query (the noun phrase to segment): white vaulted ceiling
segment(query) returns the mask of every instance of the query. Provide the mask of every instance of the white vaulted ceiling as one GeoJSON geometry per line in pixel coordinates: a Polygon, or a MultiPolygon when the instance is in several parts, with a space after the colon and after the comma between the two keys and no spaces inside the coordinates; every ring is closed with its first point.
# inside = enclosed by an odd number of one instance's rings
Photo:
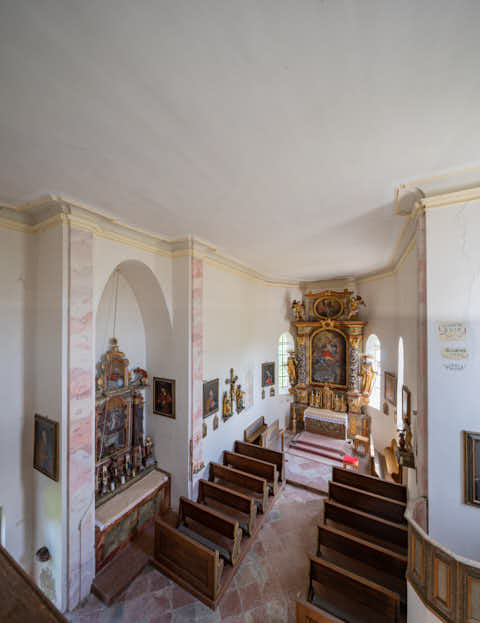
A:
{"type": "Polygon", "coordinates": [[[273,277],[305,280],[367,273],[388,265],[403,221],[392,213],[393,190],[399,182],[473,163],[479,159],[480,129],[478,106],[480,99],[480,2],[473,0],[173,0],[0,0],[0,202],[12,206],[48,193],[63,194],[147,230],[170,236],[198,235],[248,265],[273,277]]]}

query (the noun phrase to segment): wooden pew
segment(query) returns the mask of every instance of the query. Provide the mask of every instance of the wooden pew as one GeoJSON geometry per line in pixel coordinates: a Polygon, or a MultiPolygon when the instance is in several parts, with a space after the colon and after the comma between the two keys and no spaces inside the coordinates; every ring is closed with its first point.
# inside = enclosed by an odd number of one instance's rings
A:
{"type": "Polygon", "coordinates": [[[282,452],[284,451],[284,430],[279,428],[279,420],[277,419],[269,426],[266,429],[261,435],[259,444],[262,448],[266,448],[282,452]]]}
{"type": "Polygon", "coordinates": [[[310,561],[309,586],[309,595],[310,601],[321,608],[325,609],[341,619],[350,620],[349,612],[352,608],[355,614],[364,609],[370,613],[367,621],[383,621],[387,623],[400,623],[400,598],[398,594],[382,586],[344,569],[330,562],[311,556],[310,561]],[[314,582],[318,583],[325,592],[322,591],[320,599],[315,590],[314,582]]]}
{"type": "Polygon", "coordinates": [[[372,493],[401,502],[406,503],[407,499],[407,490],[404,485],[388,482],[375,477],[354,472],[338,467],[333,467],[332,472],[332,480],[336,482],[372,493]]]}
{"type": "Polygon", "coordinates": [[[353,558],[390,575],[398,579],[404,580],[407,568],[408,557],[376,544],[375,544],[331,526],[324,525],[318,527],[317,556],[322,557],[322,547],[334,550],[348,557],[353,558]]]}
{"type": "Polygon", "coordinates": [[[267,481],[263,478],[232,468],[216,463],[210,462],[209,473],[209,480],[212,482],[219,482],[241,493],[254,497],[258,510],[262,513],[266,511],[268,500],[268,488],[267,481]]]}
{"type": "Polygon", "coordinates": [[[242,532],[237,521],[227,517],[210,508],[192,501],[182,496],[179,500],[179,507],[177,529],[203,545],[213,550],[218,550],[221,556],[233,565],[237,563],[240,553],[240,544],[242,536],[242,532]]]}
{"type": "Polygon", "coordinates": [[[279,479],[281,482],[285,482],[285,462],[284,453],[274,450],[266,448],[262,448],[257,445],[236,440],[234,446],[234,452],[265,461],[276,465],[279,475],[279,479]]]}
{"type": "Polygon", "coordinates": [[[221,580],[225,561],[220,556],[218,550],[212,550],[183,534],[165,522],[156,518],[155,529],[154,563],[165,575],[200,598],[207,598],[202,600],[212,604],[218,596],[221,589],[221,580]]]}
{"type": "Polygon", "coordinates": [[[262,416],[256,420],[249,425],[244,431],[244,441],[251,443],[259,443],[260,438],[262,434],[267,428],[263,416],[262,416]]]}
{"type": "Polygon", "coordinates": [[[398,501],[365,491],[333,481],[329,481],[328,491],[330,499],[353,508],[369,513],[400,524],[405,523],[404,516],[406,509],[406,504],[398,501]]]}
{"type": "Polygon", "coordinates": [[[257,509],[253,497],[245,495],[218,484],[200,478],[199,483],[198,503],[210,506],[238,521],[241,528],[247,535],[252,535],[256,517],[257,509]]]}
{"type": "Polygon", "coordinates": [[[29,622],[42,623],[68,623],[66,619],[36,585],[32,579],[4,548],[0,545],[0,621],[7,623],[25,623],[29,622]]]}
{"type": "Polygon", "coordinates": [[[278,491],[278,472],[275,465],[259,459],[253,458],[237,453],[228,451],[224,451],[223,456],[224,465],[227,465],[237,469],[257,476],[266,479],[269,487],[269,490],[272,495],[276,495],[278,491]]]}
{"type": "Polygon", "coordinates": [[[342,620],[318,608],[312,604],[303,600],[296,600],[296,623],[345,623],[342,620]]]}
{"type": "Polygon", "coordinates": [[[370,536],[406,549],[408,546],[408,531],[406,526],[380,518],[380,517],[343,505],[331,500],[325,500],[324,505],[324,520],[325,524],[329,520],[343,524],[361,532],[365,535],[370,536]]]}

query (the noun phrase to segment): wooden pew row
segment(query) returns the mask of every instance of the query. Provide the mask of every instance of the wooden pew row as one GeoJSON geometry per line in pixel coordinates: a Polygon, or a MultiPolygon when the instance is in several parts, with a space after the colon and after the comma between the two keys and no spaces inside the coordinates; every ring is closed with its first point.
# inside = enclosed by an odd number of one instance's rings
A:
{"type": "Polygon", "coordinates": [[[260,443],[259,445],[263,448],[271,449],[277,451],[284,452],[284,430],[279,428],[279,420],[277,419],[269,426],[266,429],[260,436],[260,443]]]}
{"type": "Polygon", "coordinates": [[[367,541],[330,526],[318,526],[317,557],[322,557],[322,547],[335,551],[343,555],[357,560],[370,566],[399,580],[404,580],[407,568],[408,557],[376,544],[367,541]]]}
{"type": "Polygon", "coordinates": [[[251,495],[254,499],[259,511],[263,514],[267,508],[268,498],[268,488],[267,481],[263,478],[232,468],[216,463],[211,462],[209,468],[209,480],[212,482],[219,482],[224,485],[246,495],[251,495]]]}
{"type": "Polygon", "coordinates": [[[307,601],[301,600],[296,600],[296,623],[343,623],[345,622],[320,609],[307,601]]]}
{"type": "Polygon", "coordinates": [[[332,472],[332,480],[335,482],[360,489],[375,494],[401,502],[406,503],[407,499],[407,491],[405,486],[385,481],[375,477],[361,474],[338,467],[333,467],[332,472]]]}
{"type": "Polygon", "coordinates": [[[250,443],[259,443],[260,438],[262,434],[267,428],[263,416],[262,416],[256,420],[249,425],[244,431],[244,441],[250,443]]]}
{"type": "Polygon", "coordinates": [[[279,474],[279,479],[282,483],[285,482],[285,462],[284,453],[266,448],[262,448],[257,445],[236,440],[234,446],[234,451],[237,453],[271,463],[275,465],[279,474]]]}
{"type": "Polygon", "coordinates": [[[405,524],[404,516],[406,509],[406,504],[398,501],[365,491],[360,490],[355,487],[344,485],[333,481],[329,481],[328,493],[330,499],[344,505],[348,505],[355,509],[369,513],[400,524],[405,524]]]}
{"type": "Polygon", "coordinates": [[[350,507],[331,500],[325,500],[324,507],[324,523],[330,520],[344,525],[359,531],[367,537],[377,538],[406,550],[408,546],[408,530],[406,526],[386,520],[382,518],[350,507]]]}
{"type": "Polygon", "coordinates": [[[237,521],[244,532],[248,535],[252,535],[256,518],[257,510],[253,497],[245,495],[218,484],[202,479],[199,482],[198,503],[215,508],[215,509],[237,521]]]}
{"type": "Polygon", "coordinates": [[[360,608],[370,612],[369,621],[383,621],[387,623],[399,623],[400,617],[400,598],[398,594],[358,575],[329,562],[315,557],[310,557],[309,596],[311,602],[325,609],[341,619],[350,620],[351,613],[356,614],[360,608]],[[315,590],[314,581],[327,591],[319,597],[315,590]]]}
{"type": "Polygon", "coordinates": [[[179,500],[179,507],[177,529],[203,545],[213,550],[218,550],[220,554],[225,560],[233,565],[237,562],[240,552],[240,545],[242,537],[242,532],[237,521],[230,519],[210,508],[192,501],[182,496],[179,500]]]}
{"type": "Polygon", "coordinates": [[[270,493],[275,496],[278,491],[278,472],[275,465],[259,459],[253,458],[237,453],[228,451],[224,451],[223,456],[224,465],[230,466],[234,468],[265,479],[268,484],[270,493]]]}
{"type": "Polygon", "coordinates": [[[224,562],[217,550],[212,550],[202,545],[179,531],[160,519],[156,519],[155,528],[155,557],[154,564],[168,577],[191,592],[203,601],[205,597],[213,604],[221,591],[221,580],[224,567],[224,562]]]}

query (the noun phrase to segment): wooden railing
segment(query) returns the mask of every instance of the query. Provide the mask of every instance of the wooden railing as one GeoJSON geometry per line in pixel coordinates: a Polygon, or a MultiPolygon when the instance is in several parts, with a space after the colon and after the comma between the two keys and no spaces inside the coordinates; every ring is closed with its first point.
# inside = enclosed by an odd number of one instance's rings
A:
{"type": "MultiPolygon", "coordinates": [[[[422,497],[409,503],[405,514],[408,524],[408,536],[409,540],[407,580],[415,590],[423,604],[448,623],[473,623],[480,620],[480,562],[475,561],[458,556],[431,538],[420,525],[424,512],[425,501],[422,497]]],[[[452,530],[457,529],[452,524],[452,530]]]]}

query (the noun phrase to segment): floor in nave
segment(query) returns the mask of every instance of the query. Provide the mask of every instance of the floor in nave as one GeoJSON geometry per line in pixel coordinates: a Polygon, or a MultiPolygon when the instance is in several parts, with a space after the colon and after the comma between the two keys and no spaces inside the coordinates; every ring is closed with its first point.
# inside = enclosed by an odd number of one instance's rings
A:
{"type": "Polygon", "coordinates": [[[72,623],[218,623],[295,623],[295,602],[298,597],[305,598],[308,584],[308,556],[314,553],[317,535],[317,525],[322,521],[324,497],[303,489],[287,485],[269,515],[269,519],[261,529],[255,542],[238,569],[230,587],[215,612],[211,610],[150,565],[109,608],[94,596],[90,595],[85,605],[67,616],[72,623]]]}

